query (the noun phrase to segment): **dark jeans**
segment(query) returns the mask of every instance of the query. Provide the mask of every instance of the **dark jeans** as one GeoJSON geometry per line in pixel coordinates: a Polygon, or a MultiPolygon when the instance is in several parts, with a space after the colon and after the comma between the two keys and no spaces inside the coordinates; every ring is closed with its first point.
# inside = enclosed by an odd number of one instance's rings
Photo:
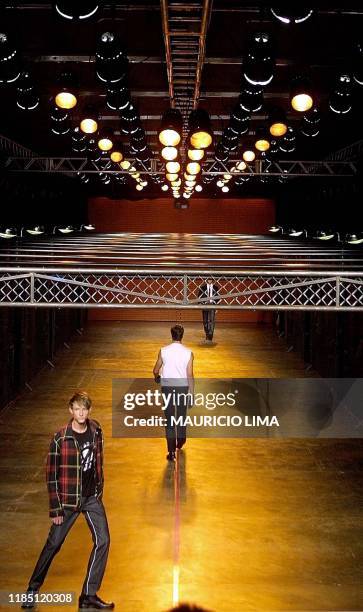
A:
{"type": "Polygon", "coordinates": [[[203,317],[203,323],[204,329],[206,336],[207,339],[212,340],[214,332],[215,324],[216,310],[204,310],[202,311],[203,317]]]}
{"type": "Polygon", "coordinates": [[[171,401],[165,411],[165,417],[167,421],[167,424],[165,428],[167,442],[168,452],[175,452],[176,448],[181,448],[181,446],[185,444],[186,438],[186,428],[185,426],[173,424],[171,418],[173,415],[176,419],[179,417],[185,418],[188,404],[186,394],[188,394],[189,388],[187,387],[162,387],[162,393],[175,395],[175,402],[171,401]]]}
{"type": "MultiPolygon", "coordinates": [[[[46,543],[41,553],[29,583],[28,589],[34,591],[38,591],[44,581],[53,558],[60,549],[67,535],[80,513],[83,513],[91,532],[94,545],[90,557],[86,576],[81,593],[94,596],[100,587],[107,561],[110,540],[107,520],[104,507],[101,501],[94,496],[88,497],[82,498],[81,507],[79,511],[65,509],[65,514],[63,522],[60,526],[52,523],[46,543]]],[[[75,561],[77,558],[77,554],[75,549],[75,561]]]]}

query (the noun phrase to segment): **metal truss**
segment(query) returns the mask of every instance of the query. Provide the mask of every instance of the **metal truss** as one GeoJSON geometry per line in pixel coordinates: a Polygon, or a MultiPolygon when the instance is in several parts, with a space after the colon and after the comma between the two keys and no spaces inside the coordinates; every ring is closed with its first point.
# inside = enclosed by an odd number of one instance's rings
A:
{"type": "Polygon", "coordinates": [[[237,309],[254,310],[259,309],[288,310],[363,311],[363,273],[353,273],[349,275],[323,272],[302,274],[281,272],[253,274],[212,274],[206,270],[205,274],[181,273],[151,273],[114,271],[82,272],[77,271],[37,272],[24,272],[20,270],[11,272],[0,271],[0,306],[43,307],[93,307],[203,309],[237,309]],[[212,278],[218,287],[218,304],[209,304],[207,298],[199,298],[200,288],[207,278],[212,278]]]}
{"type": "MultiPolygon", "coordinates": [[[[357,172],[357,164],[353,161],[337,161],[333,160],[313,161],[289,160],[282,160],[278,161],[266,162],[257,161],[247,166],[246,170],[242,172],[233,172],[233,176],[273,176],[300,177],[353,177],[357,172]]],[[[73,174],[83,173],[94,174],[101,172],[111,174],[128,174],[128,172],[116,167],[108,161],[104,163],[90,161],[84,157],[24,157],[12,156],[7,159],[5,166],[9,171],[20,172],[30,172],[35,173],[39,172],[73,174]]],[[[209,160],[209,166],[203,171],[203,175],[218,176],[230,171],[234,164],[226,165],[209,160]]],[[[162,175],[166,172],[163,165],[158,159],[153,159],[151,172],[162,175]]],[[[142,174],[150,174],[150,170],[137,170],[142,174]]]]}

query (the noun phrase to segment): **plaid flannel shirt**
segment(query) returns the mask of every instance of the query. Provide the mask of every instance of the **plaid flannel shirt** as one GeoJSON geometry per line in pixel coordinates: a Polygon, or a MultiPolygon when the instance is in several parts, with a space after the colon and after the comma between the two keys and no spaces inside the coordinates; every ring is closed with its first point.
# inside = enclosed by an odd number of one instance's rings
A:
{"type": "MultiPolygon", "coordinates": [[[[82,472],[79,447],[75,437],[72,432],[71,421],[55,434],[50,444],[46,467],[46,479],[49,496],[49,502],[50,508],[49,517],[64,516],[64,507],[75,511],[80,507],[82,492],[82,472]]],[[[94,468],[95,472],[96,496],[101,499],[103,490],[103,437],[101,427],[97,421],[89,419],[90,430],[93,436],[93,441],[95,456],[94,468]]]]}

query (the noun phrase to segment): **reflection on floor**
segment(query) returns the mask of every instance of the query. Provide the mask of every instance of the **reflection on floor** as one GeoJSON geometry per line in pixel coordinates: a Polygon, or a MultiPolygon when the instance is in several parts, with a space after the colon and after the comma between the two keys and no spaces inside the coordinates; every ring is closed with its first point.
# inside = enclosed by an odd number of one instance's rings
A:
{"type": "MultiPolygon", "coordinates": [[[[111,383],[113,377],[149,376],[159,347],[168,341],[168,324],[115,323],[94,324],[59,357],[54,370],[44,370],[34,383],[33,393],[27,393],[1,416],[0,471],[1,483],[0,590],[17,591],[24,589],[48,530],[47,498],[44,480],[44,460],[51,433],[67,420],[66,400],[75,388],[87,388],[94,401],[94,416],[101,421],[106,434],[105,469],[106,486],[104,500],[107,508],[112,540],[109,562],[101,593],[104,598],[112,598],[122,612],[163,612],[172,606],[173,582],[181,601],[194,602],[216,612],[303,610],[363,610],[361,579],[362,464],[363,448],[359,440],[333,440],[189,439],[184,453],[180,453],[177,483],[173,465],[165,463],[165,440],[128,440],[111,438],[111,383]],[[175,516],[175,484],[179,498],[180,517],[175,516]],[[176,528],[181,539],[176,550],[176,528]]],[[[200,376],[299,377],[304,375],[303,365],[268,328],[248,325],[244,327],[226,326],[218,329],[213,348],[201,344],[201,328],[196,324],[187,324],[185,342],[194,350],[196,374],[200,376]]],[[[43,590],[47,592],[73,591],[78,595],[91,547],[90,535],[84,521],[80,516],[53,564],[43,590]]]]}

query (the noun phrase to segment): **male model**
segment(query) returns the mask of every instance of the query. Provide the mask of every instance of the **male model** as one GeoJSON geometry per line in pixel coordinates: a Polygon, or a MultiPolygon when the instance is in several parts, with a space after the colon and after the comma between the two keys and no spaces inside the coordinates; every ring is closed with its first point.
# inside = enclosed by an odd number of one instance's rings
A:
{"type": "Polygon", "coordinates": [[[27,600],[21,607],[30,608],[35,606],[34,596],[38,591],[44,581],[53,558],[60,549],[69,531],[81,512],[83,513],[91,532],[94,546],[89,560],[87,572],[79,600],[79,608],[112,609],[115,604],[102,601],[96,594],[101,584],[107,561],[110,539],[105,510],[101,500],[103,489],[103,437],[101,427],[97,421],[89,419],[92,404],[89,395],[82,390],[72,396],[69,402],[69,411],[72,417],[68,424],[55,434],[51,442],[47,460],[46,475],[50,506],[50,515],[52,523],[47,540],[30,579],[27,591],[27,600]]]}
{"type": "MultiPolygon", "coordinates": [[[[199,293],[199,298],[203,298],[203,304],[217,304],[219,300],[218,287],[210,277],[206,282],[200,286],[199,293]]],[[[216,309],[206,309],[202,310],[204,331],[205,331],[206,339],[208,341],[212,341],[214,332],[215,325],[216,309]]]]}
{"type": "Polygon", "coordinates": [[[162,348],[159,352],[153,371],[154,376],[157,380],[161,370],[161,380],[162,392],[172,398],[169,402],[165,411],[165,417],[167,422],[166,429],[167,446],[168,448],[167,460],[174,461],[176,449],[181,449],[186,441],[186,427],[181,425],[175,426],[172,422],[172,416],[185,418],[187,406],[192,404],[192,398],[194,394],[193,355],[192,351],[181,343],[185,329],[180,325],[176,325],[171,328],[172,343],[162,348]]]}

